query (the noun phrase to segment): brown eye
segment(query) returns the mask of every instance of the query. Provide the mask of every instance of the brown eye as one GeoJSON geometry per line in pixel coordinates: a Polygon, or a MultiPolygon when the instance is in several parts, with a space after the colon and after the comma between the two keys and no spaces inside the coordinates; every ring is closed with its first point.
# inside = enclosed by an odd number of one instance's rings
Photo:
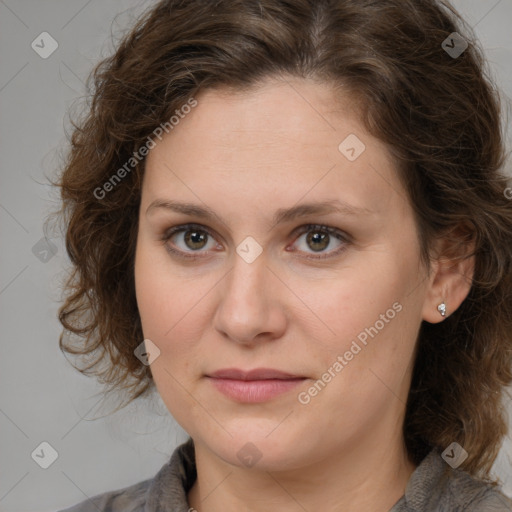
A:
{"type": "Polygon", "coordinates": [[[208,234],[203,231],[199,230],[188,230],[184,231],[185,235],[184,240],[187,247],[193,250],[203,249],[205,245],[208,238],[208,234]]]}
{"type": "Polygon", "coordinates": [[[318,231],[311,231],[307,234],[306,241],[310,248],[315,251],[321,251],[327,248],[329,244],[330,240],[330,234],[318,231]]]}
{"type": "Polygon", "coordinates": [[[328,226],[316,225],[308,225],[300,228],[299,235],[295,243],[296,245],[303,235],[306,234],[304,241],[299,246],[298,250],[307,254],[318,253],[323,253],[318,255],[305,256],[311,259],[323,259],[333,257],[345,250],[350,241],[350,237],[340,230],[336,228],[332,228],[328,226]],[[327,251],[325,250],[334,244],[333,250],[327,251]]]}
{"type": "Polygon", "coordinates": [[[177,226],[166,231],[161,238],[161,241],[165,242],[165,248],[170,253],[185,258],[189,258],[202,257],[202,253],[206,253],[208,249],[214,249],[217,245],[213,236],[209,231],[199,226],[191,225],[177,226]]]}

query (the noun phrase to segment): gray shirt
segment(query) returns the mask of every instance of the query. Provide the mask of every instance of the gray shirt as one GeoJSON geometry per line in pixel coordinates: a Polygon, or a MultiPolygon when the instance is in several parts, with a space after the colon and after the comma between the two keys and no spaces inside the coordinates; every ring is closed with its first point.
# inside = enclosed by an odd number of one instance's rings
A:
{"type": "MultiPolygon", "coordinates": [[[[389,512],[512,512],[512,501],[496,488],[472,477],[468,473],[452,468],[444,462],[437,450],[432,450],[411,475],[404,494],[389,512]]],[[[61,512],[194,512],[187,502],[187,494],[197,477],[195,462],[193,441],[190,437],[187,442],[177,447],[168,462],[160,470],[155,477],[121,489],[97,495],[61,512]]]]}

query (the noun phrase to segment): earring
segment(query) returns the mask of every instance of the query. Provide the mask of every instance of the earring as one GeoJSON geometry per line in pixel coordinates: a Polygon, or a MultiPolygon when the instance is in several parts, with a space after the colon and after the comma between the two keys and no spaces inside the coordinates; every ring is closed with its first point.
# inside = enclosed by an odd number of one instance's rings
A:
{"type": "Polygon", "coordinates": [[[445,317],[446,315],[446,305],[444,301],[438,305],[437,308],[441,316],[445,317]]]}

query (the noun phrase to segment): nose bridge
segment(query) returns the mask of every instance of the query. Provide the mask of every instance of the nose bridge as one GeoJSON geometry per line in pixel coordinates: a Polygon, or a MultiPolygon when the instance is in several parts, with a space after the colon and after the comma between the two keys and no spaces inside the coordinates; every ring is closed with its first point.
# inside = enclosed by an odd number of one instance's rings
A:
{"type": "MultiPolygon", "coordinates": [[[[231,338],[239,342],[248,343],[257,337],[261,333],[273,333],[282,326],[279,313],[274,310],[276,306],[275,297],[272,293],[270,280],[272,276],[267,266],[268,263],[263,253],[254,256],[253,249],[249,244],[249,250],[235,255],[232,269],[226,277],[220,302],[214,320],[216,329],[231,338]],[[247,254],[251,255],[250,259],[247,254]]],[[[237,250],[248,248],[240,244],[237,250]]]]}
{"type": "Polygon", "coordinates": [[[257,256],[254,260],[250,259],[246,260],[244,257],[237,254],[234,259],[232,271],[230,273],[227,280],[226,300],[234,299],[238,305],[245,308],[250,307],[261,309],[268,299],[266,295],[266,287],[269,272],[267,268],[266,258],[262,255],[257,256]]]}
{"type": "Polygon", "coordinates": [[[235,248],[237,253],[233,255],[233,267],[227,280],[228,284],[228,293],[233,296],[245,301],[256,294],[260,296],[265,293],[265,285],[267,278],[268,269],[266,267],[267,263],[267,253],[263,251],[263,247],[253,236],[246,236],[235,248]]]}

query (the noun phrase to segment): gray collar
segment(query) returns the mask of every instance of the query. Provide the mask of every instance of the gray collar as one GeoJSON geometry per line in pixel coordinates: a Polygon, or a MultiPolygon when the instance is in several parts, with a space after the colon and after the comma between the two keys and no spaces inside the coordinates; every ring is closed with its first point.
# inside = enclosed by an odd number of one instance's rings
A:
{"type": "Polygon", "coordinates": [[[197,478],[195,463],[195,456],[193,440],[190,437],[187,442],[177,447],[174,451],[169,462],[163,466],[154,478],[147,491],[144,512],[188,512],[190,508],[187,501],[187,494],[197,478]]]}

